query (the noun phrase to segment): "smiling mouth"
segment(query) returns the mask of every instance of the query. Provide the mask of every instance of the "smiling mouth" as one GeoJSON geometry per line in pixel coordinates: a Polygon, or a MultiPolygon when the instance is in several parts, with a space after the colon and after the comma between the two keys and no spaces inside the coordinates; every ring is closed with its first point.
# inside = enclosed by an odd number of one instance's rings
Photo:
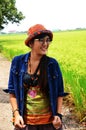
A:
{"type": "Polygon", "coordinates": [[[41,48],[42,51],[47,51],[47,48],[41,48]]]}

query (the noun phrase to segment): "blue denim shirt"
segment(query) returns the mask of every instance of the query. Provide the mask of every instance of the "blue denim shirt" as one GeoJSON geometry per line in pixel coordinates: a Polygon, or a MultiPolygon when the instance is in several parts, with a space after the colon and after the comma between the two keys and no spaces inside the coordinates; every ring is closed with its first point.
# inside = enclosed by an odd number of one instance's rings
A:
{"type": "MultiPolygon", "coordinates": [[[[23,116],[24,110],[24,94],[23,79],[24,74],[27,70],[28,66],[28,59],[30,55],[30,53],[26,53],[28,54],[22,54],[24,55],[17,56],[13,58],[10,70],[10,72],[8,86],[8,92],[10,93],[14,93],[16,97],[19,109],[21,115],[23,116]]],[[[47,71],[48,75],[48,82],[49,88],[49,92],[51,107],[53,115],[56,115],[57,111],[57,98],[60,96],[65,96],[64,90],[63,83],[62,75],[58,64],[56,60],[54,58],[48,57],[49,58],[47,71]]]]}

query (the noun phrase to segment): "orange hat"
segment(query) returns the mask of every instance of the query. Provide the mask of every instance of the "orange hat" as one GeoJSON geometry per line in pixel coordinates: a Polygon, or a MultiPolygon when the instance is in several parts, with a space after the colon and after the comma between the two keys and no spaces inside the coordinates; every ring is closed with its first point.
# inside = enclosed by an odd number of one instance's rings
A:
{"type": "Polygon", "coordinates": [[[29,28],[28,33],[27,31],[28,36],[26,40],[25,39],[25,43],[28,47],[30,42],[30,41],[36,37],[36,36],[41,34],[45,34],[49,35],[49,36],[52,42],[53,37],[53,33],[49,30],[47,30],[44,26],[40,24],[37,24],[29,28]]]}

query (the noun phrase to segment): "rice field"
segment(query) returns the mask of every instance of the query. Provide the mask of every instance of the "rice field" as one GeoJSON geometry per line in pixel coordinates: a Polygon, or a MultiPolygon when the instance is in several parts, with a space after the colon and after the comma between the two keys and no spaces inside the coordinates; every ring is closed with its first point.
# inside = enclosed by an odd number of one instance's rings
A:
{"type": "MultiPolygon", "coordinates": [[[[86,116],[86,30],[79,30],[77,31],[68,31],[58,32],[54,32],[54,36],[53,41],[50,46],[47,54],[52,57],[56,58],[60,65],[62,71],[65,87],[65,91],[69,92],[75,105],[75,109],[80,119],[80,120],[86,116]]],[[[4,35],[0,35],[0,52],[3,53],[10,61],[15,55],[19,55],[23,53],[26,53],[31,50],[29,48],[25,46],[24,41],[27,36],[26,34],[6,34],[4,35]]]]}

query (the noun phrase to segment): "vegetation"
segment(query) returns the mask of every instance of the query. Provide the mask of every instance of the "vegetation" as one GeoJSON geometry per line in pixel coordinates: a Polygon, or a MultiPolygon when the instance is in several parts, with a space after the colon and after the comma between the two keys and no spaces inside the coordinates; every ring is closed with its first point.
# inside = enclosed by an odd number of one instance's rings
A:
{"type": "MultiPolygon", "coordinates": [[[[51,44],[48,53],[48,55],[56,58],[60,64],[64,79],[65,87],[65,91],[69,92],[72,98],[72,100],[75,106],[76,113],[80,120],[82,120],[86,118],[86,80],[86,43],[86,30],[79,30],[75,31],[70,31],[58,32],[54,32],[54,40],[51,44]]],[[[24,45],[24,41],[27,36],[25,35],[27,34],[12,34],[8,35],[1,35],[0,38],[0,52],[1,52],[7,57],[10,59],[11,59],[16,55],[28,52],[29,48],[24,45]]]]}
{"type": "Polygon", "coordinates": [[[19,23],[20,21],[20,20],[24,19],[24,17],[21,11],[20,13],[15,6],[15,0],[0,0],[0,30],[4,28],[4,24],[8,24],[9,21],[13,23],[19,23]]]}
{"type": "Polygon", "coordinates": [[[65,84],[66,91],[70,92],[71,95],[75,106],[76,113],[81,120],[84,117],[82,116],[86,116],[86,98],[86,56],[85,58],[86,52],[86,30],[82,30],[84,31],[77,31],[63,32],[55,33],[54,36],[54,43],[52,43],[49,54],[57,58],[59,62],[63,73],[65,84]]]}

